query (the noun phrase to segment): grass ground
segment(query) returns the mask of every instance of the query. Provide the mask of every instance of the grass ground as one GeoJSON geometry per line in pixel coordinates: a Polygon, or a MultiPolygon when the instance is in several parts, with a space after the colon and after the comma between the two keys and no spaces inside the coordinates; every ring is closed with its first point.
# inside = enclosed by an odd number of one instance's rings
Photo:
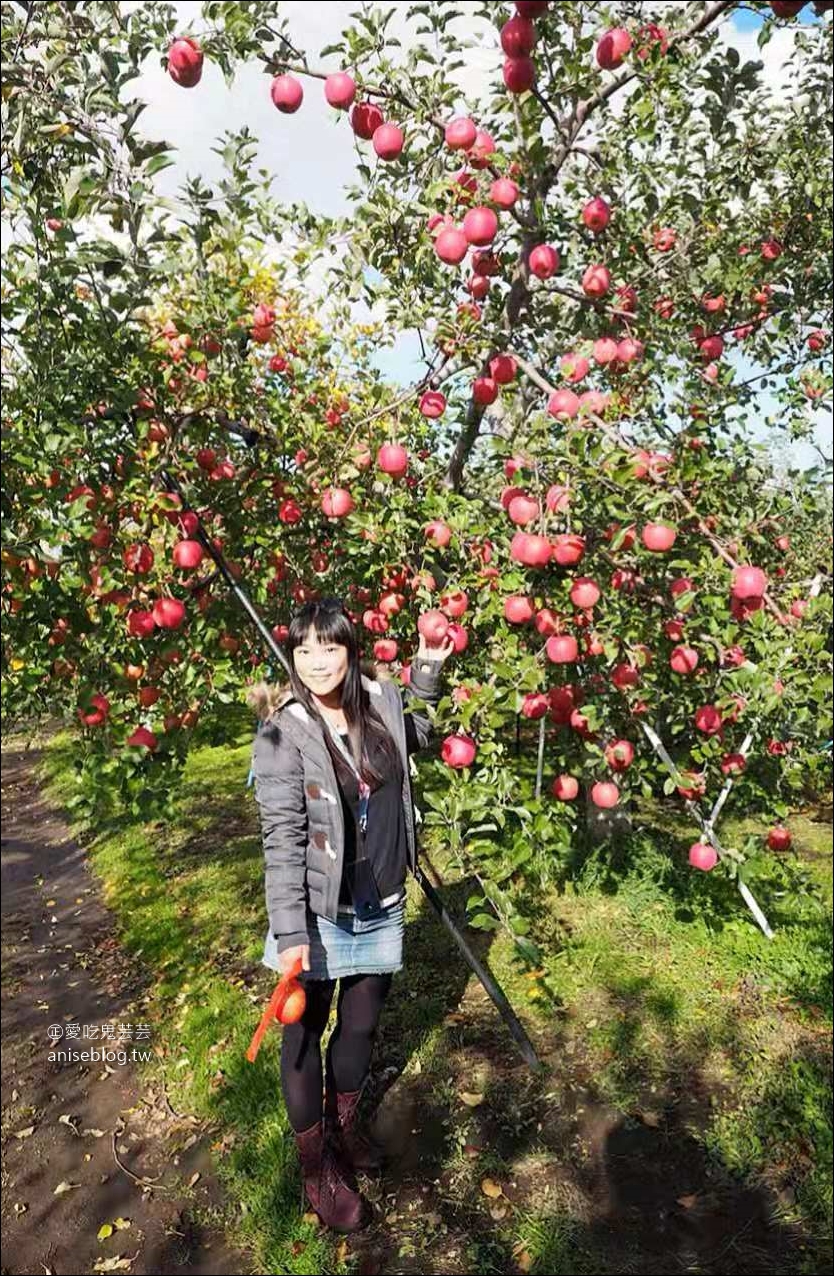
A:
{"type": "MultiPolygon", "coordinates": [[[[168,824],[114,826],[91,841],[89,853],[126,945],[148,972],[145,1013],[163,1046],[156,1062],[175,1107],[196,1113],[215,1129],[219,1170],[228,1188],[228,1228],[235,1243],[250,1247],[257,1272],[587,1272],[670,1271],[821,1272],[830,1268],[831,1193],[831,814],[810,811],[791,821],[808,890],[761,895],[777,935],[765,941],[730,886],[678,866],[692,838],[671,811],[647,807],[639,821],[653,836],[590,856],[573,880],[534,900],[533,923],[551,996],[542,1001],[503,934],[472,940],[522,1016],[547,1069],[536,1078],[519,1062],[493,1011],[414,885],[409,883],[407,968],[395,983],[378,1040],[374,1077],[392,1139],[401,1143],[400,1170],[374,1196],[382,1223],[370,1237],[336,1244],[300,1212],[296,1160],[281,1099],[276,1033],[251,1066],[243,1053],[273,979],[259,964],[265,928],[261,848],[254,799],[246,787],[249,740],[235,747],[201,749],[190,758],[177,818],[168,824]]],[[[48,753],[49,794],[63,802],[72,794],[71,747],[58,739],[48,753]]],[[[454,915],[463,917],[467,886],[451,881],[444,894],[454,915]]]]}

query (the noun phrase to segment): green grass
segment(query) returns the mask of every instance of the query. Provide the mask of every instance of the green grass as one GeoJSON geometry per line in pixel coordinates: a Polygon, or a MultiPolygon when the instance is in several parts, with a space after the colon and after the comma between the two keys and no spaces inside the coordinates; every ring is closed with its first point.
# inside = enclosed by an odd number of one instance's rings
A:
{"type": "MultiPolygon", "coordinates": [[[[404,1073],[438,1118],[431,1173],[444,1174],[444,1200],[468,1236],[464,1271],[598,1272],[624,1270],[597,1233],[579,1218],[568,1193],[543,1203],[542,1184],[553,1178],[555,1160],[539,1115],[555,1089],[560,1101],[578,1078],[589,1086],[589,1102],[621,1113],[625,1124],[675,1115],[677,1131],[720,1173],[767,1190],[783,1224],[799,1227],[806,1239],[808,1273],[825,1261],[831,1224],[831,827],[801,815],[794,820],[797,874],[790,889],[763,870],[754,887],[777,933],[771,942],[760,935],[732,883],[688,870],[684,852],[692,838],[671,808],[648,807],[639,814],[640,835],[618,848],[604,847],[574,865],[573,877],[532,900],[533,936],[543,952],[542,977],[531,981],[506,935],[474,937],[551,1068],[542,1080],[523,1075],[489,1006],[470,1023],[454,1015],[471,982],[449,939],[413,884],[409,886],[408,978],[395,984],[380,1036],[378,1064],[404,1073]],[[520,1175],[525,1185],[508,1219],[481,1228],[481,1180],[520,1175]],[[491,1126],[460,1101],[461,1089],[482,1091],[491,1126]],[[479,1128],[488,1133],[474,1159],[466,1150],[479,1128]]],[[[281,1098],[277,1032],[252,1066],[243,1054],[273,977],[259,964],[265,929],[261,848],[253,796],[245,789],[249,739],[236,746],[200,749],[189,758],[177,819],[167,824],[112,826],[90,842],[91,861],[120,925],[122,941],[143,961],[149,980],[146,1013],[165,1052],[157,1063],[173,1103],[210,1121],[224,1150],[217,1163],[231,1202],[226,1224],[232,1239],[251,1248],[256,1271],[315,1273],[346,1271],[343,1251],[301,1217],[295,1153],[281,1098]]],[[[58,802],[72,796],[71,746],[59,737],[45,755],[50,794],[58,802]]],[[[426,1226],[413,1247],[442,1271],[442,1233],[426,1226]]],[[[450,880],[443,894],[454,916],[463,917],[467,884],[450,880]]],[[[722,826],[728,838],[757,830],[728,820],[722,826]]]]}

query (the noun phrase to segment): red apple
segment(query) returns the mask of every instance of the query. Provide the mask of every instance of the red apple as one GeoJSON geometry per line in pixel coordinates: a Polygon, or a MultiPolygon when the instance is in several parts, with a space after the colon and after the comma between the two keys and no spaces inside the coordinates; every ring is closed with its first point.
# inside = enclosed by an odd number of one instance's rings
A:
{"type": "Polygon", "coordinates": [[[598,602],[601,596],[601,592],[595,581],[586,577],[581,577],[574,581],[570,594],[571,600],[576,607],[586,610],[594,607],[598,602]]]}
{"type": "Polygon", "coordinates": [[[739,566],[734,570],[732,584],[732,597],[742,600],[763,598],[768,586],[767,576],[760,568],[753,566],[739,566]]]}
{"type": "Polygon", "coordinates": [[[436,237],[434,246],[437,256],[446,264],[455,265],[460,263],[466,255],[469,247],[469,241],[463,231],[453,227],[445,229],[436,237]]]}
{"type": "Polygon", "coordinates": [[[488,406],[496,401],[499,393],[498,385],[492,377],[482,376],[474,381],[472,391],[474,401],[480,406],[488,406]]]}
{"type": "Polygon", "coordinates": [[[549,660],[555,664],[567,664],[576,663],[579,657],[578,643],[572,635],[555,635],[548,640],[546,647],[546,652],[549,660]]]}
{"type": "Polygon", "coordinates": [[[621,66],[632,46],[632,37],[625,28],[619,27],[608,30],[599,41],[596,48],[596,57],[597,63],[601,69],[612,70],[621,66]]]}
{"type": "Polygon", "coordinates": [[[467,157],[472,167],[480,170],[485,168],[489,165],[491,157],[496,151],[496,143],[489,133],[482,130],[478,130],[475,142],[467,157]]]}
{"type": "Polygon", "coordinates": [[[364,140],[370,140],[376,131],[384,122],[383,113],[375,103],[364,101],[354,105],[350,119],[354,134],[364,140]]]}
{"type": "Polygon", "coordinates": [[[406,474],[409,464],[409,456],[407,450],[399,444],[387,444],[380,448],[377,454],[377,466],[384,472],[396,477],[401,477],[406,474]]]}
{"type": "Polygon", "coordinates": [[[667,552],[674,546],[677,536],[677,530],[669,525],[650,523],[643,528],[641,535],[643,545],[652,552],[667,552]]]}
{"type": "Polygon", "coordinates": [[[703,357],[708,360],[713,361],[720,359],[725,351],[725,343],[723,338],[716,333],[715,335],[707,336],[700,340],[698,346],[700,352],[703,357]]]}
{"type": "Polygon", "coordinates": [[[477,744],[475,740],[463,734],[449,736],[444,740],[441,751],[442,760],[450,767],[454,769],[461,769],[471,766],[477,755],[477,744]]]}
{"type": "Polygon", "coordinates": [[[392,639],[380,639],[374,644],[373,651],[376,659],[385,663],[389,663],[393,661],[397,658],[398,650],[398,645],[396,641],[392,639]]]}
{"type": "Polygon", "coordinates": [[[720,764],[722,773],[726,776],[733,776],[742,774],[746,770],[747,762],[745,756],[740,753],[730,753],[723,757],[720,764]]]}
{"type": "Polygon", "coordinates": [[[535,620],[535,627],[538,633],[544,636],[548,637],[559,634],[562,624],[560,616],[550,608],[542,608],[536,613],[535,620]]]}
{"type": "Polygon", "coordinates": [[[671,654],[669,663],[674,672],[683,676],[691,676],[697,668],[699,663],[699,654],[695,649],[682,645],[676,647],[671,654]]]}
{"type": "Polygon", "coordinates": [[[491,244],[498,230],[498,218],[493,210],[485,206],[479,206],[469,210],[464,218],[463,227],[463,232],[470,244],[482,247],[491,244]]]}
{"type": "Polygon", "coordinates": [[[519,531],[513,538],[510,549],[511,556],[515,561],[534,567],[544,566],[551,561],[552,553],[552,546],[550,540],[544,536],[531,534],[519,531]]]}
{"type": "Polygon", "coordinates": [[[560,361],[560,369],[565,379],[573,384],[581,382],[588,374],[590,370],[590,363],[586,357],[575,354],[565,354],[560,361]]]}
{"type": "Polygon", "coordinates": [[[515,360],[511,355],[501,354],[492,358],[489,365],[491,378],[500,385],[509,384],[515,379],[517,372],[517,365],[515,360]]]}
{"type": "Polygon", "coordinates": [[[444,135],[447,146],[454,150],[468,150],[475,144],[477,136],[477,128],[473,120],[468,117],[455,117],[446,126],[444,135]]]}
{"type": "Polygon", "coordinates": [[[139,727],[126,739],[126,744],[131,747],[140,747],[145,748],[152,752],[156,750],[158,742],[156,737],[153,732],[144,727],[139,727]]]}
{"type": "Polygon", "coordinates": [[[195,86],[200,81],[203,68],[204,55],[197,41],[190,37],[180,37],[173,42],[169,49],[167,71],[175,83],[182,87],[190,88],[195,86]]]}
{"type": "Polygon", "coordinates": [[[185,617],[185,606],[180,600],[171,598],[162,598],[155,602],[151,612],[155,625],[161,628],[174,629],[179,628],[185,617]]]}
{"type": "Polygon", "coordinates": [[[555,561],[561,566],[574,566],[583,558],[586,548],[585,538],[577,534],[565,533],[557,536],[553,544],[552,555],[555,561]]]}
{"type": "Polygon", "coordinates": [[[345,517],[352,512],[355,507],[353,499],[350,492],[344,488],[333,487],[326,490],[322,498],[321,505],[322,510],[326,517],[337,519],[345,517]]]}
{"type": "Polygon", "coordinates": [[[685,770],[680,772],[681,778],[687,780],[689,784],[677,785],[677,791],[681,797],[689,801],[695,801],[706,794],[706,777],[701,773],[685,770]]]}
{"type": "Polygon", "coordinates": [[[149,708],[158,702],[161,697],[161,692],[159,688],[154,686],[147,686],[140,689],[137,696],[140,706],[144,708],[149,708]]]}
{"type": "Polygon", "coordinates": [[[596,782],[591,791],[591,800],[599,809],[612,809],[618,806],[620,798],[619,788],[614,782],[596,782]]]}
{"type": "Polygon", "coordinates": [[[561,484],[553,484],[548,490],[546,497],[546,505],[548,510],[552,513],[564,513],[569,509],[571,500],[569,488],[561,484]]]}
{"type": "Polygon", "coordinates": [[[560,775],[553,781],[552,790],[553,796],[559,800],[565,802],[574,801],[578,795],[579,791],[579,782],[575,777],[568,775],[560,775]]]}
{"type": "Polygon", "coordinates": [[[617,358],[620,363],[626,366],[642,360],[644,352],[644,347],[642,343],[635,338],[628,337],[618,343],[617,352],[617,358]]]}
{"type": "Polygon", "coordinates": [[[608,268],[600,264],[588,266],[582,278],[582,288],[586,295],[592,298],[597,299],[604,297],[610,291],[611,277],[608,268]]]}
{"type": "Polygon", "coordinates": [[[610,223],[611,211],[609,204],[601,197],[597,196],[587,203],[582,211],[582,219],[586,227],[596,234],[602,233],[610,223]]]}
{"type": "Polygon", "coordinates": [[[560,389],[549,396],[547,407],[548,414],[557,420],[564,421],[572,420],[578,415],[580,406],[579,398],[571,389],[560,389]]]}
{"type": "Polygon", "coordinates": [[[622,691],[635,687],[640,684],[640,675],[639,671],[635,666],[621,662],[612,669],[611,680],[612,684],[622,691]]]}
{"type": "Polygon", "coordinates": [[[356,92],[356,83],[350,75],[344,72],[336,72],[327,76],[324,87],[326,102],[336,109],[346,110],[354,103],[356,92]]]}
{"type": "Polygon", "coordinates": [[[501,48],[508,58],[521,58],[531,54],[535,46],[537,38],[535,24],[528,18],[516,13],[502,28],[500,34],[501,48]]]}
{"type": "Polygon", "coordinates": [[[427,525],[424,529],[424,535],[430,544],[437,548],[445,548],[450,544],[452,537],[452,530],[444,521],[436,520],[427,525]]]}
{"type": "Polygon", "coordinates": [[[621,739],[608,744],[605,750],[605,759],[612,770],[619,773],[628,770],[634,762],[635,752],[633,744],[629,741],[621,739]]]}
{"type": "Polygon", "coordinates": [[[205,556],[202,545],[198,541],[185,539],[175,545],[172,556],[175,566],[181,570],[192,571],[199,567],[205,556]]]}
{"type": "Polygon", "coordinates": [[[123,562],[127,571],[140,575],[146,575],[154,565],[154,555],[149,545],[145,543],[137,543],[127,547],[123,553],[123,562]]]}
{"type": "Polygon", "coordinates": [[[282,74],[274,77],[271,84],[270,93],[274,105],[280,112],[289,114],[294,113],[301,107],[304,95],[302,83],[295,77],[289,74],[282,74]]]}
{"type": "Polygon", "coordinates": [[[530,599],[522,595],[514,595],[505,599],[504,606],[504,614],[509,623],[519,625],[529,623],[535,614],[535,607],[530,599]]]}
{"type": "Polygon", "coordinates": [[[103,725],[110,712],[110,703],[106,696],[100,693],[93,693],[88,700],[83,701],[77,712],[79,718],[83,724],[90,727],[103,725]]]}
{"type": "Polygon", "coordinates": [[[799,14],[807,1],[808,0],[771,0],[770,6],[773,13],[776,17],[783,18],[793,18],[799,14]]]}
{"type": "Polygon", "coordinates": [[[695,843],[690,847],[688,859],[691,866],[703,871],[711,871],[718,862],[718,855],[714,847],[705,843],[695,843]]]}
{"type": "Polygon", "coordinates": [[[421,397],[419,406],[421,414],[429,419],[437,419],[442,416],[445,411],[447,404],[446,398],[440,391],[434,390],[426,390],[421,397]]]}
{"type": "Polygon", "coordinates": [[[536,66],[532,58],[525,56],[523,57],[508,57],[505,61],[503,67],[503,76],[505,85],[509,92],[516,94],[521,94],[532,89],[536,81],[536,66]]]}
{"type": "Polygon", "coordinates": [[[508,210],[514,206],[520,195],[520,190],[517,184],[507,177],[496,179],[492,184],[490,190],[490,200],[502,209],[508,210]]]}
{"type": "Polygon", "coordinates": [[[449,623],[448,617],[438,610],[430,610],[421,614],[417,621],[418,632],[423,635],[430,644],[437,644],[443,641],[448,631],[449,623]]]}
{"type": "Polygon", "coordinates": [[[606,366],[614,362],[618,357],[619,344],[614,338],[608,337],[598,339],[594,344],[593,353],[594,360],[601,366],[606,366]]]}
{"type": "Polygon", "coordinates": [[[767,836],[767,844],[770,849],[777,852],[787,851],[792,846],[792,835],[788,829],[783,826],[774,826],[769,832],[767,836]]]}
{"type": "Polygon", "coordinates": [[[515,7],[517,12],[524,17],[534,19],[546,13],[549,7],[549,0],[515,0],[515,7]]]}
{"type": "Polygon", "coordinates": [[[531,250],[528,259],[529,270],[538,278],[545,280],[551,277],[560,270],[560,254],[551,244],[539,244],[531,250]]]}
{"type": "MultiPolygon", "coordinates": [[[[655,231],[653,238],[653,243],[656,250],[660,252],[669,252],[674,248],[677,242],[677,231],[673,228],[665,227],[655,231]]],[[[674,309],[674,302],[670,299],[662,299],[670,304],[665,309],[671,309],[673,314],[674,309]]],[[[664,314],[663,317],[671,317],[671,314],[664,314]]]]}
{"type": "Polygon", "coordinates": [[[508,513],[511,520],[519,526],[525,526],[538,520],[541,516],[541,507],[538,500],[520,492],[509,502],[508,513]]]}
{"type": "Polygon", "coordinates": [[[388,122],[379,126],[373,133],[372,143],[375,152],[381,160],[388,162],[395,160],[400,156],[404,148],[405,142],[403,131],[395,124],[388,122]]]}
{"type": "Polygon", "coordinates": [[[441,597],[441,609],[448,617],[456,619],[465,614],[469,606],[469,598],[467,593],[463,590],[445,591],[441,597]]]}
{"type": "Polygon", "coordinates": [[[723,719],[720,711],[715,705],[709,704],[700,707],[695,713],[695,725],[697,729],[707,736],[719,735],[723,728],[723,719]]]}

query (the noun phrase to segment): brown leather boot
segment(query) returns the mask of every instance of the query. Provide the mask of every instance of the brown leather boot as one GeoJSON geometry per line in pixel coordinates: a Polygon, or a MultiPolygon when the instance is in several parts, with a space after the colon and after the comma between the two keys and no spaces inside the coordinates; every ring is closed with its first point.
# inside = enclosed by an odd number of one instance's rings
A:
{"type": "Polygon", "coordinates": [[[326,1137],[324,1121],[320,1121],[307,1131],[294,1133],[302,1170],[304,1191],[311,1207],[320,1217],[324,1225],[346,1235],[361,1230],[370,1222],[371,1208],[355,1187],[348,1183],[339,1162],[339,1157],[331,1139],[326,1137]]]}
{"type": "Polygon", "coordinates": [[[385,1152],[367,1133],[358,1119],[357,1110],[362,1091],[341,1092],[328,1089],[326,1096],[326,1116],[337,1134],[338,1144],[345,1159],[352,1168],[368,1172],[381,1169],[385,1163],[385,1152]]]}

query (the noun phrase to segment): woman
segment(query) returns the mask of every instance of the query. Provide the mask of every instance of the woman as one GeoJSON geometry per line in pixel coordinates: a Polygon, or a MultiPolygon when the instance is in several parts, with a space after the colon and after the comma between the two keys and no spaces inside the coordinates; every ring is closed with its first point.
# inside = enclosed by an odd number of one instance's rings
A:
{"type": "Polygon", "coordinates": [[[291,665],[290,689],[279,698],[263,686],[252,694],[262,720],[253,748],[253,771],[264,845],[266,897],[269,925],[263,964],[286,973],[299,958],[308,1002],[301,1021],[283,1028],[281,1061],[282,1089],[298,1147],[306,1196],[325,1224],[345,1234],[367,1225],[371,1210],[358,1190],[354,1170],[379,1167],[381,1155],[357,1126],[356,1109],[368,1069],[379,1016],[395,972],[402,967],[406,867],[416,865],[416,834],[408,755],[427,746],[433,734],[429,716],[403,707],[416,699],[434,707],[440,698],[441,667],[454,649],[451,639],[431,648],[421,635],[408,686],[402,694],[392,681],[377,681],[362,674],[354,626],[338,598],[307,603],[293,616],[285,648],[291,665]],[[326,1101],[323,1112],[321,1043],[338,979],[337,1021],[327,1048],[326,1101]]]}

